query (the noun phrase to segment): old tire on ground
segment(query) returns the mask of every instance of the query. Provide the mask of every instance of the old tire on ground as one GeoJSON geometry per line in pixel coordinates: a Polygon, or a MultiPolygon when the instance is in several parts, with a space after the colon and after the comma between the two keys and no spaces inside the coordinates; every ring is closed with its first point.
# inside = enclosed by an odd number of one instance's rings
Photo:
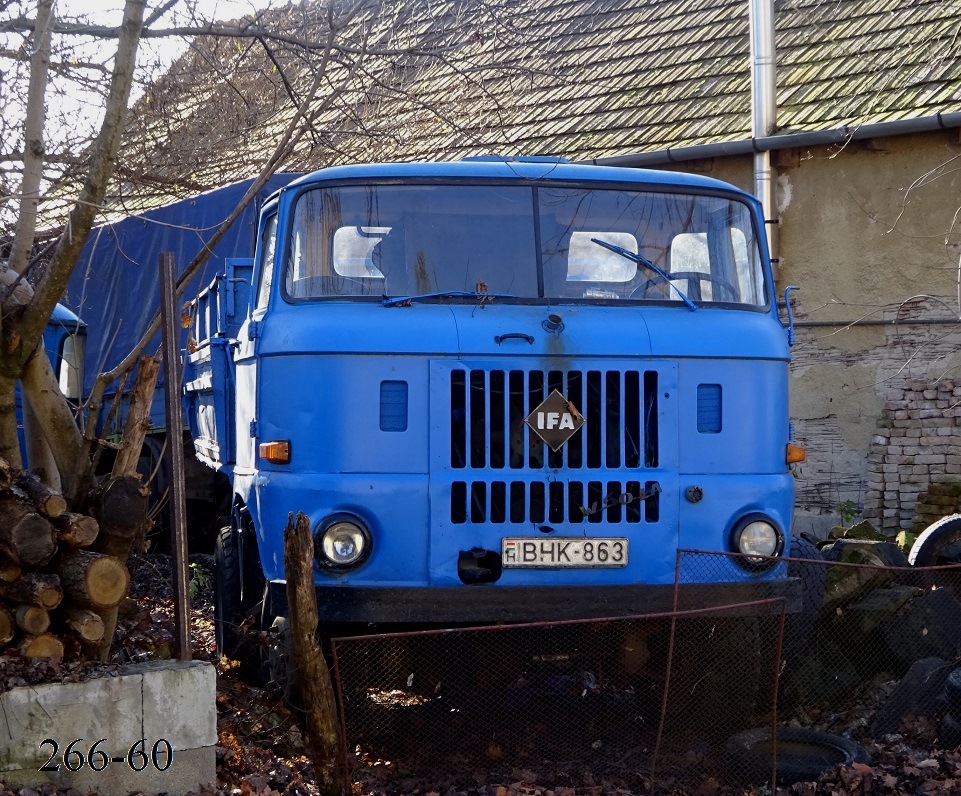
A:
{"type": "Polygon", "coordinates": [[[944,686],[944,696],[948,713],[957,719],[961,719],[961,668],[956,668],[948,674],[944,686]]]}
{"type": "Polygon", "coordinates": [[[942,550],[957,542],[961,541],[961,514],[955,514],[941,519],[932,524],[925,529],[912,546],[908,559],[911,565],[920,567],[937,565],[942,550]]]}
{"type": "Polygon", "coordinates": [[[953,749],[961,744],[961,723],[950,713],[946,713],[942,719],[938,736],[938,741],[941,746],[946,749],[953,749]]]}
{"type": "Polygon", "coordinates": [[[795,659],[804,652],[817,624],[827,585],[827,565],[810,562],[824,561],[819,550],[814,544],[796,534],[791,540],[788,575],[800,579],[802,589],[802,603],[800,612],[787,616],[784,632],[784,653],[790,659],[795,659]]]}
{"type": "Polygon", "coordinates": [[[853,763],[870,763],[870,758],[863,748],[849,739],[812,729],[792,727],[777,727],[776,745],[772,743],[771,727],[762,727],[739,733],[728,740],[726,750],[729,776],[739,784],[764,784],[770,780],[773,770],[773,755],[777,754],[777,779],[779,784],[791,784],[796,782],[817,780],[824,772],[839,765],[849,765],[853,763]]]}

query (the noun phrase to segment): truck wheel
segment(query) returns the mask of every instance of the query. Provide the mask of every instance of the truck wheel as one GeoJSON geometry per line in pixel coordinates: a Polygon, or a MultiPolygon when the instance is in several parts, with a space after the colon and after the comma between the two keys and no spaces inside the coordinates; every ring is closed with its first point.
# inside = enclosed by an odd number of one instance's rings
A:
{"type": "Polygon", "coordinates": [[[245,617],[241,600],[241,579],[239,553],[236,544],[236,537],[229,525],[220,529],[216,539],[214,551],[215,562],[214,599],[215,637],[218,655],[232,658],[236,656],[239,650],[239,637],[237,629],[245,617]]]}
{"type": "Polygon", "coordinates": [[[808,728],[780,726],[776,730],[776,745],[772,743],[771,728],[766,727],[749,730],[732,736],[726,744],[727,761],[730,778],[740,784],[762,785],[770,780],[773,768],[773,755],[777,755],[777,783],[787,785],[797,782],[817,780],[824,772],[836,766],[871,762],[865,750],[853,741],[839,736],[808,728]]]}
{"type": "Polygon", "coordinates": [[[823,556],[814,544],[799,536],[792,536],[788,566],[788,575],[800,579],[802,589],[801,612],[787,615],[784,633],[784,651],[789,661],[802,654],[806,648],[817,624],[827,585],[827,565],[812,563],[792,559],[807,559],[814,562],[823,561],[823,556]]]}
{"type": "Polygon", "coordinates": [[[289,620],[285,617],[276,617],[268,631],[268,640],[264,654],[262,670],[262,678],[265,684],[280,694],[288,705],[296,709],[302,709],[302,702],[296,669],[294,665],[289,620]]]}

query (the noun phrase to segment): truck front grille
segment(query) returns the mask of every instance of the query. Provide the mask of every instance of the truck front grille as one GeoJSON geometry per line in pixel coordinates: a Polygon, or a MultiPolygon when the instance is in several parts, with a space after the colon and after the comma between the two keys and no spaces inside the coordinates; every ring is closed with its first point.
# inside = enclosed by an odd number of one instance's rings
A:
{"type": "Polygon", "coordinates": [[[521,524],[600,523],[629,523],[654,522],[658,521],[659,503],[656,482],[572,481],[565,482],[479,481],[452,483],[451,504],[451,523],[456,524],[508,523],[521,524]]]}
{"type": "Polygon", "coordinates": [[[656,371],[624,370],[457,370],[450,371],[451,445],[451,467],[457,469],[582,469],[655,468],[658,464],[658,431],[657,427],[658,375],[656,371]],[[559,451],[552,451],[525,426],[524,419],[554,390],[559,391],[580,411],[586,423],[559,451]]]}

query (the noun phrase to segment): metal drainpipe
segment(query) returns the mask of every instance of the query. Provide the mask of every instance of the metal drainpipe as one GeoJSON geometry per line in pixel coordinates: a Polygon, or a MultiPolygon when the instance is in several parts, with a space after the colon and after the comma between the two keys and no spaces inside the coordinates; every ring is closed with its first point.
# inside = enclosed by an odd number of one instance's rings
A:
{"type": "MultiPolygon", "coordinates": [[[[776,132],[776,116],[777,112],[776,95],[775,34],[773,0],[749,0],[749,14],[751,57],[752,137],[756,139],[771,136],[776,132]]],[[[772,164],[772,152],[762,151],[754,154],[754,192],[762,204],[770,253],[773,260],[778,259],[778,214],[775,195],[776,179],[772,164]]]]}

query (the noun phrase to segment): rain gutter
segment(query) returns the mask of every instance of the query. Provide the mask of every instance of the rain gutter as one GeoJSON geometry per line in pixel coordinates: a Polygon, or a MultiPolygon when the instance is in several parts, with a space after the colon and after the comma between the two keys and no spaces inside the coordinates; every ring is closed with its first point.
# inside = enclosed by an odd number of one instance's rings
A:
{"type": "Polygon", "coordinates": [[[848,126],[826,130],[748,138],[740,140],[670,148],[646,152],[585,160],[580,162],[608,166],[637,167],[658,166],[701,159],[745,155],[816,146],[844,145],[852,141],[874,139],[961,128],[961,112],[939,113],[935,115],[904,120],[848,126]]]}

